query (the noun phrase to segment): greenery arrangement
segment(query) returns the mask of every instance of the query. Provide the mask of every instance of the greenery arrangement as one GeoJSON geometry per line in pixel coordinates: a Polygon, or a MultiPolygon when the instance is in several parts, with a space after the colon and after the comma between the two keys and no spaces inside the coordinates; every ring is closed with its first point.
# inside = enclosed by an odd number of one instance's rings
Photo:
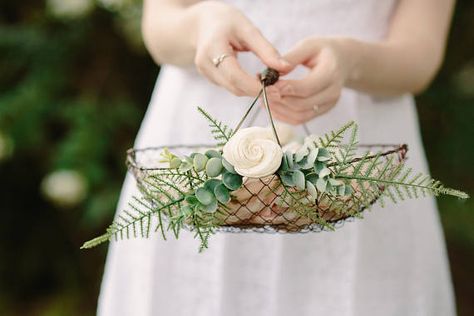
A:
{"type": "Polygon", "coordinates": [[[177,238],[184,227],[193,230],[200,241],[200,250],[207,248],[209,237],[217,231],[230,227],[242,230],[257,228],[270,229],[280,232],[296,232],[304,230],[335,229],[334,223],[349,217],[360,217],[361,212],[377,201],[383,206],[386,198],[396,203],[407,198],[417,198],[421,196],[446,194],[464,199],[469,197],[466,193],[445,187],[438,181],[420,173],[413,173],[411,168],[406,167],[403,160],[406,146],[374,153],[369,151],[358,155],[357,124],[351,121],[340,128],[321,137],[310,136],[295,150],[283,151],[269,129],[252,127],[235,132],[201,108],[197,109],[208,120],[212,134],[218,143],[216,147],[203,152],[193,151],[189,155],[179,156],[164,147],[161,152],[162,167],[154,168],[139,167],[142,172],[138,182],[142,197],[134,197],[129,210],[121,212],[105,234],[85,243],[82,248],[90,248],[109,240],[141,236],[148,237],[151,231],[161,231],[164,239],[168,230],[177,238]],[[262,164],[273,165],[277,159],[276,167],[262,174],[262,164]],[[254,166],[247,166],[255,155],[261,158],[254,166]],[[257,177],[248,174],[258,169],[257,177]],[[243,209],[250,215],[246,217],[241,214],[243,209]],[[264,156],[270,152],[269,159],[264,156]],[[342,143],[348,137],[348,143],[342,143]]]}

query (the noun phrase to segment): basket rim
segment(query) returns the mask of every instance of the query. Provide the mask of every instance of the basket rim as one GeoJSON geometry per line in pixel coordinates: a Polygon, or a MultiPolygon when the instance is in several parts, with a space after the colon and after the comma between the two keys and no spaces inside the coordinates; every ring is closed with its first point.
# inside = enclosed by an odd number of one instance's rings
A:
{"type": "MultiPolygon", "coordinates": [[[[153,168],[141,166],[136,162],[136,154],[141,152],[162,150],[166,148],[171,149],[181,148],[190,149],[206,148],[213,149],[218,147],[214,144],[176,144],[172,145],[167,145],[151,146],[140,148],[131,147],[126,152],[126,160],[125,162],[128,168],[137,169],[141,171],[166,170],[170,168],[164,167],[153,167],[153,168]]],[[[360,144],[356,147],[369,148],[377,147],[382,148],[392,148],[393,153],[399,153],[402,160],[406,160],[406,154],[408,150],[408,146],[406,143],[396,144],[387,144],[376,143],[372,144],[360,144]]]]}

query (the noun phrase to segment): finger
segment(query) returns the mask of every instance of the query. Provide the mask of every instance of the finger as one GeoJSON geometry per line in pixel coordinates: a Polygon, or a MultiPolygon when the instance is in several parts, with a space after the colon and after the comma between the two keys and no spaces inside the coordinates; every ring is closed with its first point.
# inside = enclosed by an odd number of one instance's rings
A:
{"type": "Polygon", "coordinates": [[[221,64],[214,70],[217,74],[216,75],[225,87],[230,87],[239,91],[244,95],[251,96],[256,96],[261,89],[261,85],[257,78],[250,75],[242,69],[237,60],[235,56],[230,56],[225,58],[221,64]]]}
{"type": "Polygon", "coordinates": [[[331,73],[325,65],[321,64],[316,66],[306,76],[301,79],[295,80],[279,80],[274,86],[279,89],[282,96],[287,96],[308,97],[312,95],[316,94],[322,91],[328,87],[332,82],[332,78],[331,73]]]}
{"type": "Polygon", "coordinates": [[[321,92],[307,98],[303,98],[290,96],[282,96],[278,102],[290,110],[297,112],[304,112],[309,110],[313,110],[316,105],[327,104],[336,104],[340,97],[340,93],[341,89],[336,86],[332,85],[322,91],[321,92]]]}
{"type": "Polygon", "coordinates": [[[259,92],[261,85],[258,79],[251,76],[241,68],[236,58],[235,53],[230,45],[225,43],[225,41],[216,41],[216,44],[206,49],[206,53],[201,55],[197,62],[200,66],[199,68],[200,72],[216,84],[225,88],[235,95],[240,96],[255,96],[259,92]],[[213,62],[214,58],[223,54],[227,55],[217,67],[213,62]]]}
{"type": "Polygon", "coordinates": [[[271,110],[273,115],[280,120],[291,124],[296,125],[302,124],[311,120],[318,116],[325,114],[333,108],[333,104],[322,104],[318,106],[318,110],[316,111],[313,109],[302,112],[297,112],[289,110],[284,106],[280,103],[276,103],[271,106],[271,110]]]}
{"type": "Polygon", "coordinates": [[[238,33],[239,39],[248,49],[256,54],[264,64],[271,68],[273,68],[283,74],[285,74],[292,70],[295,67],[290,63],[282,58],[280,54],[266,38],[262,34],[257,28],[253,27],[249,27],[245,28],[240,28],[238,33]]]}
{"type": "Polygon", "coordinates": [[[283,58],[293,65],[297,65],[300,64],[305,65],[310,67],[313,66],[312,62],[319,53],[322,47],[318,41],[313,39],[309,39],[307,40],[303,40],[298,43],[283,56],[283,58]]]}

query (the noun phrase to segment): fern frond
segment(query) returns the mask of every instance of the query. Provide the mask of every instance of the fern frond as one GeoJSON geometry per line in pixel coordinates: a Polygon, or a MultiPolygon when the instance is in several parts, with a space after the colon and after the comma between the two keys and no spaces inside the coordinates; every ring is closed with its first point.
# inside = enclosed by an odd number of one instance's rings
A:
{"type": "Polygon", "coordinates": [[[371,176],[367,176],[356,174],[340,174],[336,177],[342,179],[354,180],[362,182],[375,183],[385,185],[385,192],[395,203],[397,199],[393,195],[393,193],[389,190],[393,188],[401,200],[403,200],[405,196],[400,189],[404,188],[405,191],[410,189],[414,192],[420,191],[426,195],[428,194],[437,196],[441,194],[454,196],[460,198],[465,199],[469,197],[469,195],[461,191],[445,187],[437,181],[432,180],[425,184],[415,181],[406,181],[407,173],[401,173],[402,167],[396,169],[389,177],[371,176]],[[402,176],[398,176],[400,173],[402,176]]]}
{"type": "Polygon", "coordinates": [[[141,204],[146,206],[146,210],[141,210],[137,207],[133,207],[134,212],[130,211],[123,211],[109,227],[104,235],[98,237],[84,243],[81,248],[92,248],[102,243],[113,239],[117,240],[122,239],[129,238],[132,233],[135,235],[138,228],[143,232],[142,237],[147,237],[149,232],[149,228],[145,228],[151,224],[152,217],[155,213],[159,215],[162,211],[170,208],[176,206],[184,200],[184,196],[155,208],[153,205],[141,204]]]}
{"type": "Polygon", "coordinates": [[[346,169],[350,167],[350,162],[355,156],[358,144],[357,137],[358,129],[358,125],[354,123],[350,126],[351,130],[351,134],[349,139],[349,143],[347,145],[339,147],[338,154],[334,155],[336,162],[334,170],[337,173],[339,173],[346,169]]]}
{"type": "Polygon", "coordinates": [[[350,121],[337,130],[336,131],[332,131],[323,135],[323,136],[319,138],[319,145],[322,147],[335,147],[339,145],[342,141],[344,137],[346,131],[356,124],[354,121],[350,121]]]}
{"type": "Polygon", "coordinates": [[[207,111],[200,107],[198,107],[198,111],[205,117],[208,122],[211,129],[211,133],[214,138],[218,143],[217,146],[222,147],[228,141],[233,134],[233,130],[228,126],[219,121],[211,116],[207,111]]]}

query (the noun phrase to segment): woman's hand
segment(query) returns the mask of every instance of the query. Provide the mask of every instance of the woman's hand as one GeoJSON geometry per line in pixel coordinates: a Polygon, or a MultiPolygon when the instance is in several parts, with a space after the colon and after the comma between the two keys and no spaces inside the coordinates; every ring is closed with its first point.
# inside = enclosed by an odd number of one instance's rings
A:
{"type": "Polygon", "coordinates": [[[243,51],[249,51],[255,54],[264,64],[281,72],[285,73],[291,69],[291,65],[283,60],[277,50],[265,39],[261,33],[239,10],[228,4],[218,1],[174,0],[145,0],[142,23],[142,31],[147,48],[157,63],[166,63],[181,66],[188,66],[194,63],[198,71],[212,82],[227,89],[234,94],[240,96],[257,96],[261,86],[255,74],[249,74],[241,68],[236,58],[237,53],[243,51]],[[227,55],[217,68],[212,59],[223,55],[227,55]]]}
{"type": "Polygon", "coordinates": [[[243,51],[250,51],[260,58],[264,64],[281,72],[285,73],[291,68],[290,64],[281,58],[277,50],[266,40],[258,29],[236,8],[221,2],[206,1],[193,6],[198,17],[198,21],[196,29],[195,42],[196,51],[194,60],[197,70],[204,76],[214,83],[225,88],[238,96],[256,96],[262,87],[256,76],[248,74],[240,66],[236,58],[237,53],[243,51]],[[215,58],[224,54],[228,55],[217,68],[212,61],[215,58]]]}
{"type": "Polygon", "coordinates": [[[275,117],[281,121],[296,125],[304,123],[314,118],[327,112],[334,107],[339,99],[342,90],[349,75],[351,66],[342,45],[339,44],[339,39],[335,39],[311,37],[304,40],[299,43],[284,56],[284,59],[289,61],[294,68],[300,64],[309,68],[309,73],[304,77],[298,80],[287,80],[281,79],[273,87],[269,87],[269,101],[275,117]]]}

